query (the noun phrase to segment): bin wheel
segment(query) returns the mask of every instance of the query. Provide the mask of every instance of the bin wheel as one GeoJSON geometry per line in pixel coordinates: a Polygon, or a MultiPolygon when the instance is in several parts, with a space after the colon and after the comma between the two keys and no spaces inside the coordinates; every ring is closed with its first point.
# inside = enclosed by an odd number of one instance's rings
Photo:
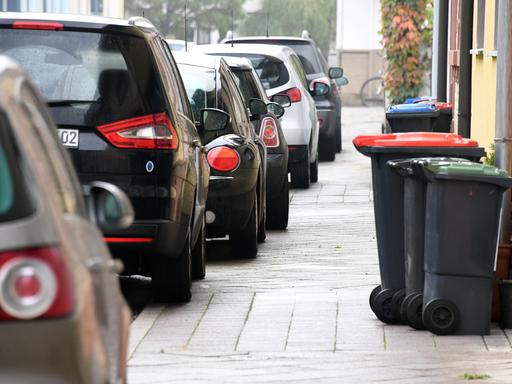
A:
{"type": "Polygon", "coordinates": [[[377,285],[372,291],[369,297],[369,305],[373,312],[375,312],[374,308],[374,304],[375,298],[380,291],[382,290],[381,285],[377,285]]]}
{"type": "Polygon", "coordinates": [[[407,323],[409,325],[413,328],[417,330],[421,330],[425,329],[423,321],[423,293],[417,293],[412,296],[408,302],[406,311],[407,323]]]}
{"type": "Polygon", "coordinates": [[[395,291],[390,289],[384,289],[379,292],[375,297],[374,304],[374,308],[373,310],[378,319],[387,324],[395,324],[396,320],[392,313],[392,299],[395,291]]]}
{"type": "Polygon", "coordinates": [[[422,318],[425,328],[431,332],[438,335],[447,335],[452,333],[458,323],[459,317],[459,313],[455,304],[448,300],[438,299],[434,299],[425,305],[422,318]]]}
{"type": "Polygon", "coordinates": [[[407,317],[407,307],[408,303],[413,296],[417,294],[417,292],[414,292],[410,294],[405,296],[404,300],[402,302],[400,309],[400,316],[402,323],[407,324],[408,324],[407,317]]]}
{"type": "Polygon", "coordinates": [[[394,318],[399,322],[401,321],[401,316],[400,311],[401,305],[405,297],[405,289],[401,289],[396,291],[393,295],[391,303],[391,310],[394,318]]]}

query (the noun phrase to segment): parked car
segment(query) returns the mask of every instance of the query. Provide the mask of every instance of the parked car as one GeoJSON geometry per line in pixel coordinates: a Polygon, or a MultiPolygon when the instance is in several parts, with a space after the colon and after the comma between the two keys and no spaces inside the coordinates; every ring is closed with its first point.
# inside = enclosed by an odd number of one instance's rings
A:
{"type": "MultiPolygon", "coordinates": [[[[270,229],[286,229],[288,225],[289,207],[288,155],[288,146],[283,133],[279,119],[285,112],[284,107],[269,100],[259,78],[251,64],[247,59],[228,56],[224,56],[226,61],[234,75],[245,102],[246,108],[250,107],[251,100],[256,99],[261,100],[267,105],[268,113],[260,115],[249,115],[255,130],[265,144],[267,149],[266,203],[266,226],[270,229]]],[[[288,99],[287,104],[291,106],[291,100],[285,95],[288,99]]]]}
{"type": "Polygon", "coordinates": [[[81,16],[20,13],[1,13],[0,18],[0,52],[18,61],[40,87],[57,124],[62,142],[68,148],[82,184],[89,185],[96,180],[111,182],[127,193],[135,209],[135,222],[125,230],[106,230],[105,238],[115,255],[123,259],[130,273],[135,272],[151,276],[156,299],[166,301],[188,301],[191,296],[192,264],[202,277],[201,260],[204,256],[204,210],[208,187],[209,171],[195,124],[187,117],[192,116],[189,104],[181,101],[187,98],[167,44],[151,23],[141,17],[124,20],[81,16]]]}
{"type": "Polygon", "coordinates": [[[343,77],[343,72],[342,68],[336,67],[329,67],[324,57],[312,39],[308,37],[304,38],[272,36],[268,37],[239,37],[224,41],[226,43],[260,44],[283,45],[287,46],[293,49],[298,56],[303,66],[308,82],[309,89],[313,90],[315,82],[320,82],[329,86],[329,91],[321,95],[315,95],[314,99],[317,108],[320,125],[319,138],[319,152],[321,160],[333,161],[335,158],[335,153],[342,151],[341,100],[335,79],[343,77]]]}
{"type": "Polygon", "coordinates": [[[289,163],[288,167],[291,174],[291,186],[297,188],[309,188],[311,182],[318,181],[318,123],[317,112],[312,94],[319,94],[328,91],[328,87],[321,83],[315,83],[315,90],[311,92],[308,86],[307,80],[298,56],[289,47],[281,46],[246,44],[237,44],[233,46],[220,44],[221,45],[199,45],[193,49],[209,54],[220,54],[226,56],[244,57],[250,60],[263,85],[270,100],[281,101],[283,95],[288,96],[291,101],[291,107],[286,103],[287,108],[281,122],[289,150],[289,163]]]}
{"type": "MultiPolygon", "coordinates": [[[[175,54],[196,121],[200,123],[210,119],[210,113],[204,108],[213,108],[224,111],[227,118],[227,124],[223,125],[223,129],[212,132],[206,130],[201,135],[201,139],[204,144],[211,172],[206,210],[207,236],[214,238],[228,235],[235,255],[245,257],[253,257],[257,256],[258,242],[265,240],[266,168],[266,148],[264,142],[256,133],[250,119],[235,78],[224,59],[217,57],[187,53],[175,54]]],[[[260,100],[252,100],[249,107],[253,115],[263,115],[267,113],[266,105],[260,100]]]]}
{"type": "Polygon", "coordinates": [[[167,39],[166,41],[168,44],[172,52],[177,51],[186,51],[188,47],[195,45],[195,43],[190,41],[181,40],[175,39],[167,39]]]}
{"type": "Polygon", "coordinates": [[[67,152],[61,145],[49,113],[40,96],[29,79],[11,59],[0,56],[0,236],[0,354],[0,383],[125,383],[128,336],[130,312],[122,296],[117,275],[120,266],[112,258],[95,223],[103,229],[126,227],[133,219],[133,210],[127,196],[116,186],[103,182],[92,182],[89,187],[85,204],[81,189],[67,152]]]}

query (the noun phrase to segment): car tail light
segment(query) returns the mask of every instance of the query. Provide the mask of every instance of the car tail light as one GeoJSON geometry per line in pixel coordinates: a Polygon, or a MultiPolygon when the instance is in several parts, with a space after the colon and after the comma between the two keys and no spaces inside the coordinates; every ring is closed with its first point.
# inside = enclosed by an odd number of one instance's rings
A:
{"type": "Polygon", "coordinates": [[[54,22],[32,21],[15,21],[12,25],[12,29],[19,29],[42,30],[48,30],[59,31],[64,29],[64,25],[62,23],[54,22]]]}
{"type": "Polygon", "coordinates": [[[265,117],[262,121],[260,135],[264,142],[267,148],[275,148],[279,146],[279,137],[277,127],[275,122],[273,118],[269,117],[265,117]]]}
{"type": "Polygon", "coordinates": [[[72,313],[74,306],[73,292],[69,272],[58,249],[54,248],[35,248],[33,249],[0,253],[0,320],[48,318],[62,317],[72,313]]]}
{"type": "Polygon", "coordinates": [[[281,94],[289,96],[292,103],[299,102],[301,101],[301,92],[299,88],[292,88],[287,90],[282,93],[281,94]]]}
{"type": "Polygon", "coordinates": [[[210,166],[214,169],[218,171],[225,172],[232,171],[238,167],[240,160],[238,153],[230,147],[220,146],[222,147],[216,147],[210,150],[207,155],[207,159],[210,166]]]}
{"type": "Polygon", "coordinates": [[[108,141],[114,146],[118,148],[151,149],[168,149],[173,150],[177,148],[179,140],[175,130],[171,122],[165,113],[156,114],[133,118],[103,125],[96,127],[108,141]]]}

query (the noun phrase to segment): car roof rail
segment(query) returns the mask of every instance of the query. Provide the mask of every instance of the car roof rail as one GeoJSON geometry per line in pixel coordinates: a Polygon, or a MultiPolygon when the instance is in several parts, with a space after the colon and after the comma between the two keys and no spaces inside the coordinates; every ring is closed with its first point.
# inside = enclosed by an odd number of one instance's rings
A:
{"type": "Polygon", "coordinates": [[[152,22],[143,17],[137,16],[133,16],[128,20],[128,24],[142,28],[154,30],[157,33],[157,29],[152,22]]]}
{"type": "Polygon", "coordinates": [[[304,39],[310,39],[310,35],[308,30],[303,30],[301,34],[301,37],[304,39]]]}

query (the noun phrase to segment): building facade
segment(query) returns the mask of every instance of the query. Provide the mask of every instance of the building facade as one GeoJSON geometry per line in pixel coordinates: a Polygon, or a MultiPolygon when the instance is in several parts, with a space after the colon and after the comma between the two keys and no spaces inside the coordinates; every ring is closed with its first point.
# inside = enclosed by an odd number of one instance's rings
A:
{"type": "Polygon", "coordinates": [[[89,14],[111,17],[124,18],[124,0],[0,0],[0,11],[31,12],[71,13],[76,14],[91,15],[89,14]]]}

